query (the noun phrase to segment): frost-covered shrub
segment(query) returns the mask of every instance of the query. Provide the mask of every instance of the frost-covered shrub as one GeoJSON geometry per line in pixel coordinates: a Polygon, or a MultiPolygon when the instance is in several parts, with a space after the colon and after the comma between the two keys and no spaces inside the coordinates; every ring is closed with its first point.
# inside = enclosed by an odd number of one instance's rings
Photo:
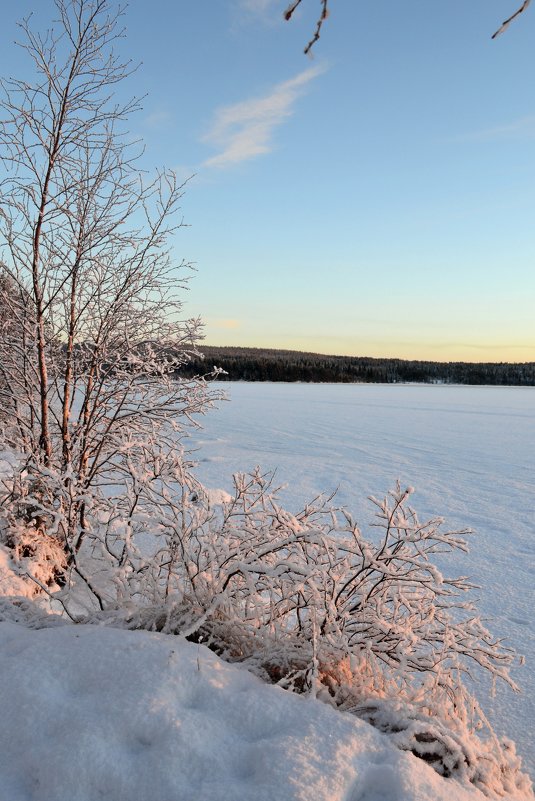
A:
{"type": "Polygon", "coordinates": [[[487,795],[494,793],[505,796],[530,791],[531,785],[529,777],[521,772],[521,761],[516,752],[514,743],[506,739],[498,740],[494,735],[483,740],[461,721],[450,717],[446,722],[437,714],[431,716],[423,713],[418,707],[399,700],[374,698],[353,707],[350,711],[388,735],[401,750],[408,751],[430,764],[438,773],[447,778],[452,777],[473,783],[487,795]]]}
{"type": "MultiPolygon", "coordinates": [[[[94,495],[86,510],[86,531],[83,544],[66,573],[65,587],[51,594],[73,618],[179,634],[207,645],[225,659],[241,663],[265,679],[293,691],[310,694],[365,718],[392,737],[399,746],[428,761],[440,774],[468,780],[486,792],[504,794],[528,781],[519,771],[519,761],[509,745],[498,742],[479,707],[462,682],[472,666],[486,671],[515,688],[508,672],[515,656],[490,634],[478,616],[469,595],[472,585],[464,577],[448,577],[437,566],[435,557],[466,548],[466,531],[446,531],[440,517],[422,522],[410,504],[411,490],[398,486],[382,500],[371,498],[376,514],[367,537],[346,510],[333,507],[331,498],[319,497],[295,515],[280,507],[269,474],[236,474],[233,496],[214,495],[198,485],[175,449],[143,452],[143,445],[131,443],[115,474],[114,495],[94,495]],[[486,738],[476,732],[486,728],[486,738]]],[[[42,518],[44,510],[29,493],[24,503],[42,518]]]]}
{"type": "Polygon", "coordinates": [[[115,603],[110,596],[105,612],[126,625],[177,633],[206,644],[226,659],[241,662],[265,678],[294,691],[311,693],[345,709],[369,709],[372,698],[376,714],[364,716],[384,730],[386,710],[397,723],[390,729],[399,746],[429,761],[442,775],[456,775],[492,792],[506,792],[511,783],[523,781],[514,752],[497,742],[489,727],[486,741],[475,734],[486,722],[480,709],[463,684],[463,676],[474,665],[513,685],[507,672],[514,655],[493,638],[479,618],[467,594],[473,586],[464,578],[446,577],[435,564],[434,557],[457,549],[466,550],[465,531],[446,531],[440,518],[421,521],[409,503],[412,490],[398,486],[382,500],[372,499],[376,517],[367,538],[346,510],[332,508],[331,498],[318,498],[294,516],[279,506],[269,476],[236,474],[233,498],[212,506],[210,494],[178,474],[162,459],[154,469],[131,475],[131,486],[118,500],[113,517],[91,535],[91,558],[116,594],[115,603]]]}
{"type": "Polygon", "coordinates": [[[26,463],[11,453],[12,460],[10,480],[4,480],[5,491],[0,494],[1,507],[0,518],[0,544],[8,548],[20,579],[25,585],[25,595],[35,595],[44,589],[56,590],[67,567],[67,555],[63,544],[58,536],[57,528],[54,524],[53,483],[42,479],[36,480],[27,469],[26,463]]]}

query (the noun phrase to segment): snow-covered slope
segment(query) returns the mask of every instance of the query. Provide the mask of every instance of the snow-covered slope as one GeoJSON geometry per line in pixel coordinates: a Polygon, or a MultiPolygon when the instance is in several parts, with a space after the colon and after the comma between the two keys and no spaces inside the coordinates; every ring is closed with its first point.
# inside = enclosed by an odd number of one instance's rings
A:
{"type": "Polygon", "coordinates": [[[62,626],[35,631],[9,622],[0,625],[0,801],[281,801],[477,801],[485,798],[477,789],[441,778],[424,762],[391,746],[387,738],[365,723],[322,704],[265,684],[242,669],[225,664],[207,649],[172,636],[91,626],[62,626]]]}

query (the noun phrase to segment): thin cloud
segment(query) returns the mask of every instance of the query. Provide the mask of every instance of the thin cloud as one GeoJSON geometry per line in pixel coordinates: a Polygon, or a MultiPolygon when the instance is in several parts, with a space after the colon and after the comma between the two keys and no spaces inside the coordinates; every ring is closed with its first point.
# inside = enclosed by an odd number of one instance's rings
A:
{"type": "Polygon", "coordinates": [[[241,321],[237,319],[216,319],[210,321],[213,328],[228,330],[233,330],[237,329],[241,327],[241,321]]]}
{"type": "Polygon", "coordinates": [[[459,347],[470,348],[480,350],[505,351],[506,350],[527,350],[534,351],[534,345],[526,344],[516,344],[512,343],[500,344],[463,343],[459,343],[459,347]]]}
{"type": "Polygon", "coordinates": [[[267,27],[272,27],[283,24],[283,19],[282,8],[280,4],[280,0],[235,0],[231,7],[232,11],[232,28],[239,28],[252,24],[260,24],[267,27]]]}
{"type": "Polygon", "coordinates": [[[211,128],[203,137],[203,141],[218,148],[218,153],[204,161],[202,166],[219,168],[239,163],[269,152],[273,149],[273,133],[293,112],[296,101],[306,90],[310,82],[325,71],[325,66],[314,66],[305,70],[290,80],[278,84],[265,96],[248,100],[221,108],[217,111],[211,128]]]}
{"type": "Polygon", "coordinates": [[[237,7],[241,10],[256,15],[263,15],[275,9],[280,5],[279,0],[239,0],[237,7]]]}
{"type": "Polygon", "coordinates": [[[535,113],[518,119],[506,124],[468,133],[458,138],[465,141],[488,141],[503,140],[526,139],[535,139],[535,113]]]}

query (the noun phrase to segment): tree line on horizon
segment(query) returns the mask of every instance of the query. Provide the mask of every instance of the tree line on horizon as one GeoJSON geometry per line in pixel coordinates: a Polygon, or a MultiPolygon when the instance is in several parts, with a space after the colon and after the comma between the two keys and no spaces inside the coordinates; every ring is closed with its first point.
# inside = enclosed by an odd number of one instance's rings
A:
{"type": "Polygon", "coordinates": [[[180,367],[180,376],[192,376],[209,373],[213,368],[217,368],[215,374],[229,381],[265,381],[325,383],[402,383],[407,382],[484,385],[535,386],[535,362],[517,363],[499,363],[441,362],[355,356],[338,356],[288,350],[204,345],[198,348],[201,356],[192,356],[188,363],[180,367]]]}

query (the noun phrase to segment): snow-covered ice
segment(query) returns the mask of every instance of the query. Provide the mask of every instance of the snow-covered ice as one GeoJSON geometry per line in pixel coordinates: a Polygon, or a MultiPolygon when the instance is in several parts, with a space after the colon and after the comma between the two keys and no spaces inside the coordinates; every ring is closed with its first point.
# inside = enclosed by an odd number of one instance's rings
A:
{"type": "Polygon", "coordinates": [[[35,631],[10,623],[0,623],[0,801],[274,801],[481,801],[485,798],[475,787],[444,779],[420,759],[396,749],[385,736],[354,716],[264,683],[242,669],[224,663],[202,645],[194,645],[178,637],[140,631],[127,631],[94,626],[63,626],[35,631]]]}
{"type": "Polygon", "coordinates": [[[261,465],[264,470],[277,469],[277,482],[287,485],[281,495],[292,511],[318,493],[338,489],[337,502],[348,506],[365,529],[374,511],[366,498],[371,494],[380,497],[400,479],[402,485],[416,486],[413,505],[421,515],[442,515],[449,528],[472,527],[476,532],[470,541],[471,554],[453,556],[447,564],[450,574],[469,574],[481,587],[478,605],[484,617],[494,618],[490,628],[526,657],[526,667],[513,673],[524,692],[520,697],[501,686],[495,699],[486,698],[491,687],[485,686],[476,692],[497,731],[514,739],[528,771],[535,776],[535,751],[533,740],[535,704],[535,388],[443,386],[431,385],[334,385],[221,383],[231,400],[206,417],[197,440],[198,476],[206,485],[229,488],[231,474],[261,465]]]}

